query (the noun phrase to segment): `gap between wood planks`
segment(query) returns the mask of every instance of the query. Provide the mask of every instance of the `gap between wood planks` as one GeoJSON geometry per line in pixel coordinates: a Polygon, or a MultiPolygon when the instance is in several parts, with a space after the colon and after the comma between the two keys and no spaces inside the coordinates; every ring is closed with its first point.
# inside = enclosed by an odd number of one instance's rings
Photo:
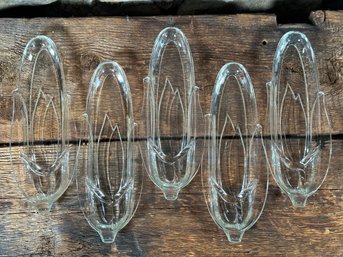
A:
{"type": "MultiPolygon", "coordinates": [[[[42,141],[33,141],[34,146],[43,145],[51,145],[58,144],[59,140],[46,140],[42,141]]],[[[24,142],[14,142],[10,143],[0,143],[0,148],[5,148],[11,146],[15,147],[20,146],[24,146],[28,143],[24,142]]],[[[120,138],[122,139],[114,138],[111,139],[105,138],[98,140],[93,140],[93,142],[101,142],[99,143],[110,142],[127,141],[127,138],[120,138]]],[[[76,145],[81,144],[86,144],[90,141],[86,139],[79,140],[68,140],[68,144],[76,145]]],[[[164,141],[165,140],[182,140],[183,136],[175,136],[173,137],[160,137],[160,140],[164,141]]],[[[222,139],[227,140],[236,140],[240,139],[240,136],[227,135],[222,137],[222,139]]],[[[289,139],[299,139],[306,137],[302,135],[284,135],[289,139]]],[[[343,140],[343,134],[332,134],[332,140],[343,140]]],[[[132,142],[140,142],[148,140],[146,137],[136,137],[132,142]]],[[[211,136],[198,136],[194,138],[198,140],[200,139],[209,140],[211,136]]],[[[270,135],[265,135],[261,137],[266,140],[270,139],[270,135]]],[[[242,135],[242,138],[250,138],[252,135],[242,135]]],[[[319,136],[327,137],[330,135],[328,134],[322,134],[319,136]]],[[[221,139],[218,135],[215,139],[221,139]]],[[[257,139],[260,137],[256,137],[257,139]]]]}

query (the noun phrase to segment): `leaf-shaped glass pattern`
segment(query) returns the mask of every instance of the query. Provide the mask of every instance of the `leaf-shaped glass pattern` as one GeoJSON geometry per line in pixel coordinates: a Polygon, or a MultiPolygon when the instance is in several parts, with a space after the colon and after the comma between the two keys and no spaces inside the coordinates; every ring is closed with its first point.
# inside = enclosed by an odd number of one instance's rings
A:
{"type": "Polygon", "coordinates": [[[291,31],[283,36],[280,40],[275,54],[273,66],[273,78],[269,84],[270,88],[269,104],[270,116],[271,150],[272,173],[278,185],[290,198],[294,206],[299,207],[305,206],[308,197],[317,191],[327,175],[331,158],[332,145],[331,138],[331,127],[329,118],[326,110],[325,95],[320,89],[319,77],[314,52],[308,39],[303,33],[291,31]]]}
{"type": "Polygon", "coordinates": [[[136,158],[139,152],[134,145],[134,126],[132,104],[130,89],[125,73],[118,63],[111,61],[100,63],[92,76],[89,87],[83,129],[88,144],[81,146],[80,157],[83,161],[79,163],[77,181],[80,204],[85,217],[92,228],[97,231],[104,243],[114,243],[117,234],[133,217],[140,195],[142,183],[140,175],[136,170],[136,158]]]}
{"type": "Polygon", "coordinates": [[[69,163],[68,127],[69,99],[65,89],[62,62],[54,42],[46,36],[38,36],[31,39],[26,46],[18,69],[17,87],[13,93],[13,107],[11,127],[11,161],[16,180],[20,189],[27,200],[31,204],[38,210],[50,210],[53,204],[67,189],[73,176],[69,163]]]}
{"type": "Polygon", "coordinates": [[[189,184],[192,179],[195,175],[199,167],[202,151],[202,140],[197,137],[202,116],[198,98],[198,89],[195,85],[195,80],[193,60],[188,42],[182,31],[177,28],[169,27],[160,32],[155,41],[150,61],[148,77],[144,79],[145,87],[145,115],[147,143],[142,148],[148,173],[151,179],[162,191],[166,199],[171,200],[177,199],[180,190],[184,187],[189,184]]]}
{"type": "Polygon", "coordinates": [[[207,116],[207,141],[206,139],[207,155],[203,157],[202,174],[202,179],[206,202],[210,213],[215,222],[225,233],[230,242],[240,242],[245,231],[255,224],[262,212],[266,200],[268,188],[268,170],[267,159],[262,138],[262,128],[258,121],[256,102],[253,86],[250,77],[245,68],[241,64],[233,62],[224,65],[218,74],[213,91],[210,112],[207,116]]]}

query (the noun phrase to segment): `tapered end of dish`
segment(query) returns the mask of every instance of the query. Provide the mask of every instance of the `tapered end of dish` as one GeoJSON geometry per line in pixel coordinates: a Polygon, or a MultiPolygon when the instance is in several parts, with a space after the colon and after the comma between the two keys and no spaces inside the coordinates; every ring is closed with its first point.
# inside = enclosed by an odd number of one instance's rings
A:
{"type": "Polygon", "coordinates": [[[229,242],[234,243],[240,243],[244,234],[244,231],[238,230],[224,230],[225,233],[229,242]]]}
{"type": "Polygon", "coordinates": [[[306,206],[308,196],[307,198],[307,196],[299,195],[290,195],[289,197],[294,207],[298,208],[302,208],[306,206]]]}
{"type": "Polygon", "coordinates": [[[115,240],[117,235],[117,232],[111,229],[105,229],[103,230],[98,232],[103,243],[106,243],[110,244],[114,243],[115,240]]]}
{"type": "Polygon", "coordinates": [[[51,211],[53,205],[54,204],[47,201],[40,201],[42,202],[35,203],[33,206],[34,209],[39,213],[47,213],[51,211]]]}
{"type": "Polygon", "coordinates": [[[178,190],[167,190],[163,192],[164,196],[166,200],[173,201],[177,200],[179,192],[178,190]]]}

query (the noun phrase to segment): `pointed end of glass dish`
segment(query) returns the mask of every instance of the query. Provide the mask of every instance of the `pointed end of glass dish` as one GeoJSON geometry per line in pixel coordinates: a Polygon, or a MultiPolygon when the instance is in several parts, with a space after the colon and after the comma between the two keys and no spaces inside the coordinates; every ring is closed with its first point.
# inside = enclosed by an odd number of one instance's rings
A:
{"type": "Polygon", "coordinates": [[[179,192],[179,190],[168,189],[170,190],[163,191],[164,196],[166,200],[173,201],[177,200],[179,192]]]}
{"type": "Polygon", "coordinates": [[[150,84],[151,80],[149,76],[148,76],[144,78],[143,81],[143,85],[146,87],[150,86],[150,84]]]}
{"type": "Polygon", "coordinates": [[[243,237],[244,233],[244,231],[238,230],[230,230],[224,229],[224,231],[226,235],[229,242],[234,243],[240,243],[243,237]]]}
{"type": "Polygon", "coordinates": [[[289,195],[289,197],[291,201],[293,206],[297,208],[304,208],[306,205],[308,197],[307,196],[299,195],[289,195]]]}
{"type": "Polygon", "coordinates": [[[41,201],[43,202],[36,203],[32,206],[35,210],[36,212],[41,213],[49,213],[51,210],[53,205],[54,204],[47,201],[41,201]]]}
{"type": "Polygon", "coordinates": [[[117,232],[116,232],[111,229],[105,229],[103,230],[98,232],[103,243],[111,244],[114,243],[117,235],[117,232]]]}

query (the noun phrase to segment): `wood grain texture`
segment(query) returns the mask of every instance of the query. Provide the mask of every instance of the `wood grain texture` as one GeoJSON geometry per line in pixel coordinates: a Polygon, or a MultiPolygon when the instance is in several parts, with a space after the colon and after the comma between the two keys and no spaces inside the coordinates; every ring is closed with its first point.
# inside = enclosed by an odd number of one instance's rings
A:
{"type": "MultiPolygon", "coordinates": [[[[2,134],[0,138],[0,175],[1,179],[0,196],[0,256],[286,256],[343,256],[343,185],[342,180],[343,142],[340,138],[343,129],[342,104],[342,81],[343,53],[341,48],[343,12],[319,12],[312,14],[313,25],[301,24],[278,26],[273,15],[243,15],[221,16],[104,18],[66,19],[0,19],[0,26],[0,104],[2,109],[0,120],[2,134]],[[266,97],[265,84],[271,77],[271,66],[277,43],[282,34],[292,29],[304,31],[313,44],[318,59],[322,88],[328,95],[328,107],[336,139],[333,144],[333,155],[331,168],[326,180],[319,191],[309,199],[307,207],[299,210],[292,207],[287,197],[281,193],[272,179],[265,211],[256,225],[246,233],[241,244],[230,244],[222,231],[217,228],[208,213],[201,189],[201,177],[198,173],[192,183],[181,192],[178,200],[174,202],[164,200],[162,194],[145,175],[143,193],[139,207],[133,220],[119,234],[115,245],[102,244],[96,232],[89,227],[78,207],[75,180],[66,193],[56,204],[50,213],[38,215],[30,210],[18,191],[11,173],[8,144],[10,133],[11,92],[15,87],[16,69],[25,44],[33,35],[44,34],[53,38],[62,56],[68,89],[73,99],[72,113],[73,123],[80,128],[80,117],[85,107],[85,99],[90,78],[97,65],[104,60],[113,59],[122,65],[127,74],[131,87],[136,121],[141,122],[140,114],[143,92],[142,80],[148,74],[148,64],[154,39],[160,30],[169,25],[175,25],[182,29],[189,39],[196,68],[196,81],[200,88],[200,98],[204,113],[208,112],[210,97],[216,75],[223,64],[229,61],[238,61],[246,66],[253,80],[262,124],[265,124],[266,97]]],[[[144,136],[144,132],[140,129],[139,136],[144,136]]],[[[145,172],[142,166],[139,172],[145,172]]]]}
{"type": "MultiPolygon", "coordinates": [[[[9,140],[11,110],[12,106],[11,93],[15,88],[18,64],[25,45],[31,37],[41,34],[49,36],[55,41],[63,60],[67,89],[72,98],[72,128],[80,128],[80,118],[85,108],[87,90],[90,79],[94,70],[101,61],[108,60],[115,60],[125,69],[131,88],[136,121],[139,125],[139,136],[145,135],[141,118],[144,91],[142,79],[148,74],[148,67],[151,51],[155,38],[161,29],[167,26],[176,25],[183,31],[188,38],[193,55],[196,72],[196,82],[200,89],[200,102],[204,113],[208,113],[213,86],[217,73],[224,64],[231,61],[240,62],[247,68],[254,84],[261,124],[266,124],[267,96],[265,84],[271,79],[272,73],[271,69],[275,50],[279,40],[284,33],[290,30],[299,30],[305,32],[312,43],[317,56],[322,90],[327,94],[328,109],[333,128],[333,133],[338,134],[342,133],[343,123],[341,100],[343,92],[341,87],[342,79],[341,72],[343,65],[342,52],[339,46],[343,36],[340,24],[342,16],[339,12],[319,12],[326,17],[323,21],[313,18],[315,26],[305,24],[277,26],[274,15],[241,15],[221,16],[159,17],[59,19],[1,19],[0,24],[0,34],[2,38],[0,45],[0,86],[1,90],[0,101],[3,110],[0,116],[0,122],[4,128],[0,142],[6,144],[9,140]]],[[[79,134],[73,132],[70,137],[77,138],[79,134]]]]}
{"type": "Polygon", "coordinates": [[[288,198],[282,194],[271,177],[271,182],[265,209],[257,224],[247,231],[241,244],[232,244],[228,243],[225,235],[213,222],[207,210],[202,192],[201,173],[197,174],[191,184],[182,190],[178,200],[174,202],[164,200],[162,193],[152,184],[141,165],[137,170],[144,173],[144,181],[143,192],[138,209],[132,221],[119,234],[115,244],[111,245],[102,244],[96,232],[88,225],[79,208],[75,180],[71,185],[67,192],[54,206],[51,213],[36,214],[29,207],[19,193],[11,172],[7,148],[1,148],[1,167],[2,186],[0,190],[0,224],[2,233],[0,235],[0,255],[11,256],[35,254],[39,256],[197,256],[272,256],[287,256],[312,256],[316,253],[325,256],[341,256],[343,252],[343,185],[341,177],[341,170],[343,143],[340,139],[333,142],[333,160],[329,174],[319,191],[309,198],[306,208],[302,209],[296,209],[292,207],[288,198]]]}

